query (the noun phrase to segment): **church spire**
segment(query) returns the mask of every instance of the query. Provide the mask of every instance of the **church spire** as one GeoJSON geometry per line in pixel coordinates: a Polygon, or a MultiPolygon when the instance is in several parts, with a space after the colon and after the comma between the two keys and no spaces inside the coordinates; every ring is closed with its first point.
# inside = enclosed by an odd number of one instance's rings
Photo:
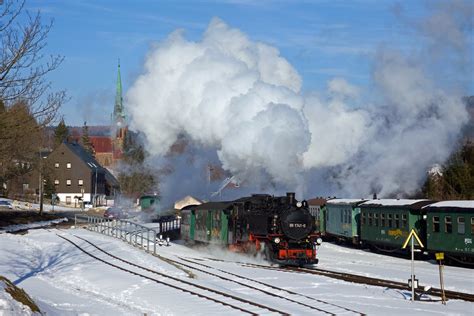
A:
{"type": "Polygon", "coordinates": [[[116,93],[114,111],[114,119],[116,120],[121,118],[125,118],[123,108],[122,87],[120,69],[120,58],[118,61],[118,70],[116,86],[116,93]]]}

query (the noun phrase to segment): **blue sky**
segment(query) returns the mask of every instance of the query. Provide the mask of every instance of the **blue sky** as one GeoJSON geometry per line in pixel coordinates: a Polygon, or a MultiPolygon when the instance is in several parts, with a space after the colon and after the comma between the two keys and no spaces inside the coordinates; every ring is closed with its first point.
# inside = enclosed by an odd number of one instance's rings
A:
{"type": "MultiPolygon", "coordinates": [[[[327,81],[334,77],[340,76],[357,85],[369,87],[373,54],[379,45],[389,45],[408,52],[417,45],[417,37],[396,13],[402,11],[404,17],[416,20],[426,15],[431,1],[405,1],[357,0],[349,1],[327,0],[303,1],[256,1],[238,0],[216,1],[159,1],[143,0],[127,1],[93,0],[68,1],[62,0],[27,0],[27,8],[32,11],[41,10],[45,19],[54,18],[54,26],[49,35],[47,53],[60,54],[65,57],[64,64],[50,76],[54,89],[66,89],[70,98],[61,111],[68,125],[81,125],[85,119],[89,125],[108,124],[114,101],[117,60],[121,60],[122,79],[125,92],[140,73],[145,56],[151,44],[163,40],[175,29],[184,29],[187,39],[199,40],[212,17],[219,17],[232,27],[240,29],[251,39],[264,42],[278,48],[281,54],[295,67],[302,77],[304,91],[321,91],[326,87],[327,81]]],[[[468,87],[473,93],[473,83],[468,87]]]]}

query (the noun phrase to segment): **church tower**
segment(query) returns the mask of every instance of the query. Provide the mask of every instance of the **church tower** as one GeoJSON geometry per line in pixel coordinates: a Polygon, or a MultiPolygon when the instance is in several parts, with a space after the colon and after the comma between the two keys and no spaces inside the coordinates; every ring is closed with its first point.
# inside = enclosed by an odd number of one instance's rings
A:
{"type": "Polygon", "coordinates": [[[112,116],[112,130],[111,128],[112,135],[113,157],[114,165],[118,160],[122,159],[125,138],[127,134],[128,129],[125,112],[124,112],[122,92],[122,86],[120,68],[120,59],[118,65],[118,70],[116,86],[116,92],[114,110],[112,116]]]}

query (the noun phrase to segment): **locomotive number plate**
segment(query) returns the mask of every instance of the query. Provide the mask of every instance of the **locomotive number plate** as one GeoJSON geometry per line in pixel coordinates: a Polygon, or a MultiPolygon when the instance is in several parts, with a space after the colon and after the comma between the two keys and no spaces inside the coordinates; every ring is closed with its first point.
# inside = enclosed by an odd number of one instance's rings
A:
{"type": "Polygon", "coordinates": [[[306,228],[306,224],[304,223],[289,223],[289,227],[292,228],[306,228]]]}

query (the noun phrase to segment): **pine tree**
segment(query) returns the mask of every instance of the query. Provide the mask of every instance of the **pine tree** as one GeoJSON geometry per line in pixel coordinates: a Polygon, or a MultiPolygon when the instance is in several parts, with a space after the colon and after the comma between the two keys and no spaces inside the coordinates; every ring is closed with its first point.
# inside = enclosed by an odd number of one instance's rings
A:
{"type": "Polygon", "coordinates": [[[54,139],[55,141],[54,146],[55,148],[59,146],[61,143],[66,142],[67,142],[69,135],[69,130],[65,123],[63,117],[60,122],[54,131],[54,139]]]}
{"type": "Polygon", "coordinates": [[[52,194],[56,193],[56,188],[54,184],[49,175],[47,175],[45,176],[44,189],[44,195],[48,198],[52,198],[52,194]]]}
{"type": "Polygon", "coordinates": [[[422,191],[425,197],[436,200],[457,199],[474,199],[474,144],[468,140],[461,149],[452,154],[450,158],[443,167],[441,175],[430,175],[427,179],[423,187],[422,191]]]}
{"type": "Polygon", "coordinates": [[[118,178],[122,193],[130,197],[138,197],[153,190],[156,191],[157,180],[150,169],[144,165],[144,162],[146,155],[145,151],[136,134],[129,132],[124,139],[124,148],[123,165],[125,172],[119,173],[118,178]]]}
{"type": "Polygon", "coordinates": [[[81,141],[82,145],[85,149],[88,152],[92,155],[94,156],[95,152],[89,137],[87,122],[84,122],[84,124],[82,130],[82,134],[81,141]]]}

